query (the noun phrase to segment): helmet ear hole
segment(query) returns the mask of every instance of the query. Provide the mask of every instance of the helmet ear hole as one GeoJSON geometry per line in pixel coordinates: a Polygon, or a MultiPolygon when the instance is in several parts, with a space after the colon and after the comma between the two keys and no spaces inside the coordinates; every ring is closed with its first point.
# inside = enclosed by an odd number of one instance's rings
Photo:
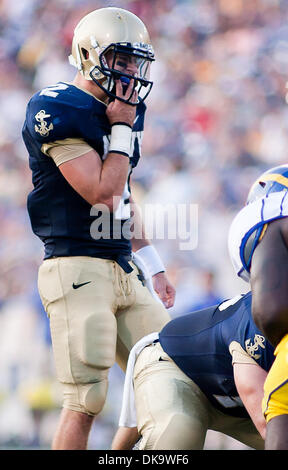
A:
{"type": "Polygon", "coordinates": [[[259,183],[263,189],[266,185],[266,183],[262,181],[259,181],[259,183]]]}
{"type": "Polygon", "coordinates": [[[83,48],[81,48],[81,51],[83,56],[85,60],[88,60],[89,58],[89,51],[87,49],[83,48]]]}

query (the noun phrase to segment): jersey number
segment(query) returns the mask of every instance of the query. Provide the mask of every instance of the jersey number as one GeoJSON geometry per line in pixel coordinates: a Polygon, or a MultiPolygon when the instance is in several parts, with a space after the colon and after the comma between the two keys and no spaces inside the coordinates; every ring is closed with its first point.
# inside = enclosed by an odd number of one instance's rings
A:
{"type": "Polygon", "coordinates": [[[240,294],[236,296],[229,300],[225,301],[218,307],[219,311],[222,311],[229,307],[233,305],[241,299],[243,295],[240,294]]]}
{"type": "Polygon", "coordinates": [[[64,84],[57,84],[57,85],[45,88],[40,92],[40,95],[43,95],[55,98],[56,97],[57,97],[60,91],[65,90],[68,88],[68,85],[64,84]]]}

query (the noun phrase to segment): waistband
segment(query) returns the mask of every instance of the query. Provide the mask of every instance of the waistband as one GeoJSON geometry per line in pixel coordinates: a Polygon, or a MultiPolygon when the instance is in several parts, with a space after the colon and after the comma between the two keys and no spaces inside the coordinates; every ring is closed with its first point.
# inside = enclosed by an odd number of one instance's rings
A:
{"type": "MultiPolygon", "coordinates": [[[[104,254],[106,255],[96,257],[88,256],[88,258],[103,259],[114,261],[127,273],[132,273],[133,269],[129,263],[130,262],[132,261],[132,255],[122,255],[124,254],[116,255],[112,255],[104,254]]],[[[45,258],[47,259],[45,260],[61,258],[58,256],[53,256],[49,258],[45,258]]],[[[67,258],[73,258],[73,256],[67,256],[67,258]]]]}

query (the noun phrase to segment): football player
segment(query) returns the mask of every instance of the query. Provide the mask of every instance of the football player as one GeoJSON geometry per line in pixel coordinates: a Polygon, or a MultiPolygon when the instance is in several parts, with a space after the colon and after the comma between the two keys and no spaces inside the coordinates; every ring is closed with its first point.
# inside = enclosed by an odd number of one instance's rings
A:
{"type": "Polygon", "coordinates": [[[130,193],[131,173],[139,161],[146,105],[144,101],[153,86],[148,73],[155,56],[146,27],[137,16],[123,9],[110,7],[93,11],[84,17],[75,28],[70,63],[78,69],[72,83],[61,82],[43,89],[34,95],[28,104],[22,136],[28,150],[34,188],[28,197],[28,209],[33,231],[44,242],[45,256],[39,271],[38,282],[39,292],[50,322],[53,348],[58,379],[63,385],[63,409],[52,447],[56,449],[85,449],[93,418],[101,411],[106,399],[108,371],[116,360],[124,370],[130,349],[144,335],[164,326],[169,319],[166,308],[173,306],[175,293],[165,274],[165,269],[157,252],[145,237],[138,214],[132,217],[132,210],[136,213],[130,193]],[[158,300],[152,296],[132,256],[133,251],[152,276],[158,300]]]}
{"type": "Polygon", "coordinates": [[[229,234],[229,249],[232,262],[238,275],[246,281],[250,280],[253,298],[252,311],[255,322],[266,337],[276,348],[275,353],[276,358],[264,386],[263,410],[267,423],[267,432],[265,444],[265,449],[288,450],[288,282],[288,169],[288,165],[283,165],[268,170],[260,176],[252,186],[247,199],[247,204],[236,216],[232,223],[229,234]]]}
{"type": "Polygon", "coordinates": [[[140,450],[199,450],[203,449],[207,430],[211,429],[226,434],[253,448],[264,449],[265,420],[261,411],[261,401],[263,397],[263,383],[274,360],[273,347],[264,337],[254,323],[251,313],[251,292],[214,306],[173,319],[158,333],[151,334],[139,341],[130,353],[125,380],[122,407],[118,430],[111,445],[113,450],[126,450],[131,448],[140,435],[141,439],[137,445],[140,450]]]}

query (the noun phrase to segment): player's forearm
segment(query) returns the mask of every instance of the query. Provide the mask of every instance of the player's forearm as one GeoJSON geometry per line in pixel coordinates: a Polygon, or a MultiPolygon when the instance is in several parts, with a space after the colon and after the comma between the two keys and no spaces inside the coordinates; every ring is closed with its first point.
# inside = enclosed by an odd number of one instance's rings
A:
{"type": "Polygon", "coordinates": [[[266,422],[264,417],[262,414],[257,416],[259,417],[253,421],[259,433],[263,439],[264,441],[266,437],[266,422]]]}
{"type": "Polygon", "coordinates": [[[109,154],[103,165],[98,184],[94,185],[93,205],[98,203],[106,205],[112,213],[122,195],[125,187],[129,170],[129,158],[116,153],[109,153],[109,154]]]}
{"type": "Polygon", "coordinates": [[[256,428],[263,439],[265,441],[266,431],[266,423],[265,418],[262,411],[261,405],[263,397],[263,390],[264,382],[261,382],[258,389],[251,393],[251,395],[248,394],[245,405],[248,412],[256,428]]]}
{"type": "Polygon", "coordinates": [[[255,362],[256,363],[235,363],[233,367],[235,383],[240,397],[243,403],[255,426],[263,439],[265,439],[266,427],[265,419],[263,415],[261,406],[263,397],[264,383],[267,376],[267,372],[255,362]]]}
{"type": "Polygon", "coordinates": [[[159,273],[163,273],[165,269],[160,257],[155,248],[150,242],[146,235],[143,221],[140,208],[135,202],[132,197],[130,197],[132,224],[131,233],[132,231],[133,236],[131,239],[132,249],[142,260],[144,262],[149,273],[152,276],[159,273]]]}
{"type": "Polygon", "coordinates": [[[144,225],[140,209],[138,205],[135,202],[131,196],[130,198],[131,209],[132,225],[132,231],[131,229],[132,235],[131,242],[133,251],[137,252],[136,251],[150,244],[150,242],[146,236],[145,231],[144,225]]]}
{"type": "Polygon", "coordinates": [[[132,128],[130,125],[123,123],[113,123],[111,129],[111,136],[108,154],[103,164],[99,177],[99,185],[95,189],[97,193],[98,199],[94,204],[98,202],[107,205],[110,211],[113,211],[115,205],[123,193],[129,171],[131,139],[132,137],[132,128]]]}

